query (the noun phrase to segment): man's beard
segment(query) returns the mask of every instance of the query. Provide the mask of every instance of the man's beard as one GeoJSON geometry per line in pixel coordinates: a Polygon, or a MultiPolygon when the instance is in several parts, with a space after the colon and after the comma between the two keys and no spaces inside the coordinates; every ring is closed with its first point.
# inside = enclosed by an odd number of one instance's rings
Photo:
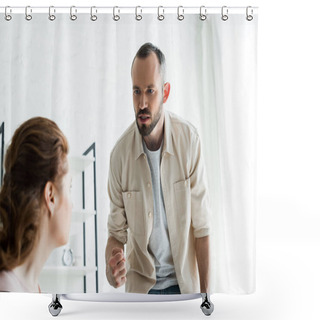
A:
{"type": "Polygon", "coordinates": [[[148,115],[152,118],[151,112],[147,109],[141,110],[136,114],[136,123],[140,133],[142,136],[146,136],[150,135],[153,130],[159,121],[161,117],[163,106],[163,104],[161,104],[159,108],[159,111],[155,116],[150,125],[143,124],[140,126],[139,127],[138,119],[139,115],[144,114],[148,115]]]}

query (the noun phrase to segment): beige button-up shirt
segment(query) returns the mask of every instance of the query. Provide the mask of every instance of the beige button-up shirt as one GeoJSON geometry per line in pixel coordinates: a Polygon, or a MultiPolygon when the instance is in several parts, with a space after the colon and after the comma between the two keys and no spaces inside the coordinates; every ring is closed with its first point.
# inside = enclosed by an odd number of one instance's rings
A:
{"type": "MultiPolygon", "coordinates": [[[[209,211],[207,189],[203,160],[201,155],[200,142],[197,131],[190,123],[165,110],[164,133],[164,139],[161,157],[160,174],[169,235],[174,265],[181,293],[193,293],[200,292],[200,286],[195,251],[194,238],[208,236],[210,232],[209,211]]],[[[154,259],[148,250],[148,245],[153,226],[153,198],[151,174],[146,154],[143,149],[142,139],[135,121],[124,133],[117,142],[111,153],[108,187],[108,191],[110,199],[110,213],[108,219],[108,225],[109,235],[126,245],[127,271],[126,292],[147,293],[156,284],[156,276],[154,259]]]]}

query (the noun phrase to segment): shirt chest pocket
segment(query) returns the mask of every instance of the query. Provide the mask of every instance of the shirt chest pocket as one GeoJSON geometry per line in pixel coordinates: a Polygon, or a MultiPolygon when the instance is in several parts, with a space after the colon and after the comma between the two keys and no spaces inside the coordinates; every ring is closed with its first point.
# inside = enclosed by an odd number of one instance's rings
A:
{"type": "Polygon", "coordinates": [[[175,183],[174,184],[175,208],[177,215],[178,218],[179,216],[179,221],[184,227],[188,227],[190,225],[191,221],[191,196],[190,183],[190,179],[186,179],[186,180],[179,181],[175,183]]]}
{"type": "Polygon", "coordinates": [[[129,230],[135,235],[145,235],[146,231],[145,219],[145,215],[143,210],[142,193],[138,191],[130,191],[124,192],[122,194],[124,206],[125,211],[129,230]]]}

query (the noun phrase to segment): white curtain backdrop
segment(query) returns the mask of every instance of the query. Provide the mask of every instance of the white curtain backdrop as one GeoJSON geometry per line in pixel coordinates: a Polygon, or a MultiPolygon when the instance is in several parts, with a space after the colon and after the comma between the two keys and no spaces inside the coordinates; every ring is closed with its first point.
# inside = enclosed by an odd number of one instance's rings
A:
{"type": "Polygon", "coordinates": [[[256,161],[255,150],[256,120],[256,78],[257,14],[251,22],[246,20],[245,13],[230,15],[228,21],[222,21],[220,13],[209,15],[206,21],[201,21],[198,14],[186,15],[183,21],[178,21],[175,14],[166,15],[164,21],[159,22],[156,15],[144,15],[141,21],[136,21],[134,15],[122,15],[119,21],[115,22],[110,14],[99,15],[96,22],[91,21],[88,14],[79,14],[77,21],[71,21],[68,14],[57,14],[56,21],[48,21],[48,13],[34,14],[32,21],[26,21],[23,14],[14,14],[11,21],[0,18],[0,124],[5,121],[5,143],[7,144],[17,126],[30,117],[43,116],[53,119],[66,135],[70,144],[72,155],[81,155],[91,143],[96,142],[99,285],[99,292],[113,292],[105,277],[104,251],[107,239],[107,218],[109,210],[109,202],[107,192],[107,182],[110,151],[119,137],[134,119],[130,70],[133,57],[140,46],[146,42],[152,42],[165,53],[167,64],[167,79],[171,84],[171,95],[164,107],[186,119],[196,126],[200,134],[209,185],[209,191],[212,208],[212,260],[211,271],[213,292],[232,293],[252,293],[255,288],[255,174],[256,161]]]}

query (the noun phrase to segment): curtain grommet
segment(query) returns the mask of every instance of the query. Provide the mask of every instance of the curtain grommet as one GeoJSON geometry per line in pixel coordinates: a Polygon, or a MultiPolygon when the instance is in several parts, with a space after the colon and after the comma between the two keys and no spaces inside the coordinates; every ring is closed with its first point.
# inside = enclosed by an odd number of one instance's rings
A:
{"type": "Polygon", "coordinates": [[[50,6],[49,9],[49,14],[48,18],[50,21],[54,21],[56,18],[56,17],[53,13],[57,12],[56,11],[54,7],[55,6],[50,6]]]}
{"type": "Polygon", "coordinates": [[[90,17],[91,21],[96,21],[98,17],[97,16],[97,10],[95,6],[91,7],[90,13],[90,17]],[[95,9],[95,14],[93,14],[93,9],[95,9]]]}
{"type": "Polygon", "coordinates": [[[177,17],[179,21],[185,20],[184,19],[184,10],[183,6],[179,6],[177,10],[177,17]],[[181,12],[182,10],[182,14],[181,12]]]}
{"type": "MultiPolygon", "coordinates": [[[[5,20],[8,21],[12,20],[12,17],[9,13],[8,15],[8,10],[10,7],[11,6],[6,6],[5,9],[5,20]]],[[[10,8],[10,13],[12,13],[12,11],[10,8]]]]}
{"type": "Polygon", "coordinates": [[[26,6],[25,11],[25,19],[28,21],[32,20],[32,15],[29,13],[32,13],[32,10],[30,6],[26,6]]]}
{"type": "Polygon", "coordinates": [[[200,9],[200,19],[201,21],[205,21],[207,18],[207,8],[206,10],[205,6],[201,6],[200,9]]]}
{"type": "Polygon", "coordinates": [[[138,5],[135,9],[135,18],[137,21],[141,21],[142,19],[142,8],[139,6],[138,5]],[[140,14],[138,14],[138,7],[140,10],[140,14]]]}
{"type": "Polygon", "coordinates": [[[118,7],[118,6],[114,6],[116,7],[113,7],[113,20],[115,21],[119,21],[120,20],[120,16],[119,13],[120,15],[120,11],[118,7]],[[115,10],[118,9],[118,14],[115,14],[115,10]]]}
{"type": "Polygon", "coordinates": [[[75,13],[77,13],[77,10],[75,6],[71,6],[70,9],[70,19],[73,21],[77,20],[77,15],[75,13]],[[74,9],[74,12],[73,11],[74,9]]]}
{"type": "Polygon", "coordinates": [[[252,21],[253,19],[253,10],[251,6],[248,6],[246,9],[246,20],[248,21],[252,21]],[[251,9],[251,13],[249,15],[249,9],[251,9]]]}
{"type": "Polygon", "coordinates": [[[159,6],[158,9],[158,17],[157,17],[159,21],[163,21],[165,18],[164,14],[164,10],[163,6],[159,6]],[[162,14],[160,14],[160,8],[162,8],[162,14]]]}
{"type": "Polygon", "coordinates": [[[228,16],[228,10],[227,6],[223,6],[221,10],[221,18],[223,21],[227,21],[229,17],[228,16]]]}

